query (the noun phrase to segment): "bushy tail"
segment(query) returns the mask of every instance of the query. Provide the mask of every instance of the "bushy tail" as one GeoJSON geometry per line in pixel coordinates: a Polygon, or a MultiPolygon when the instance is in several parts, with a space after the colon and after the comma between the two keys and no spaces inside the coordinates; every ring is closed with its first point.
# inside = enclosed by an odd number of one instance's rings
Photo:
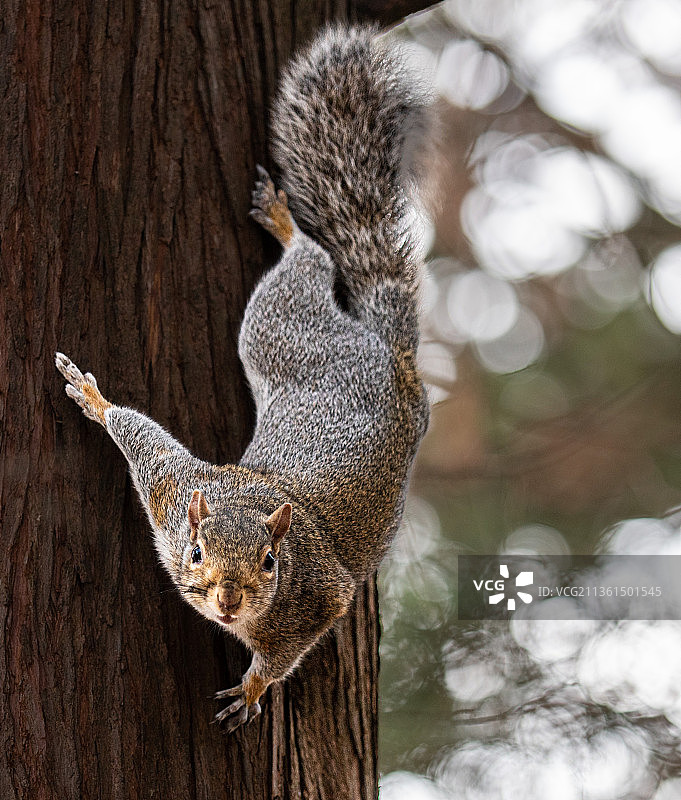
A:
{"type": "Polygon", "coordinates": [[[320,35],[308,50],[294,60],[282,80],[273,115],[274,156],[281,169],[280,183],[287,192],[293,215],[303,229],[329,251],[338,268],[350,306],[359,309],[378,282],[394,282],[403,288],[413,288],[415,267],[412,242],[408,228],[409,202],[406,191],[405,150],[425,120],[425,101],[407,76],[399,54],[376,39],[376,29],[364,27],[332,27],[320,35]]]}

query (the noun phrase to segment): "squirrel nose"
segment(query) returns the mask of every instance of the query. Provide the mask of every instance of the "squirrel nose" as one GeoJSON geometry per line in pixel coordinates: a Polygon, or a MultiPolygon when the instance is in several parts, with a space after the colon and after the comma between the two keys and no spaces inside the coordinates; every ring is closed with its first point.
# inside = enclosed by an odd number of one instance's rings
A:
{"type": "Polygon", "coordinates": [[[217,593],[217,603],[221,610],[228,611],[233,611],[240,605],[243,595],[242,588],[232,581],[226,581],[218,586],[217,593]]]}

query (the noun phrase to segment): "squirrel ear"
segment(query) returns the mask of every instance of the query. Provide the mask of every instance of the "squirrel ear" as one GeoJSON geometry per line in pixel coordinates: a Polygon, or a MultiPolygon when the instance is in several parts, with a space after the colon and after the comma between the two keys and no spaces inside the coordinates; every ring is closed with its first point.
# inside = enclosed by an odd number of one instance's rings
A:
{"type": "Polygon", "coordinates": [[[199,490],[194,490],[188,509],[188,517],[191,529],[191,538],[193,542],[196,538],[198,533],[198,528],[201,521],[211,514],[210,509],[203,493],[199,490]]]}
{"type": "Polygon", "coordinates": [[[266,524],[271,533],[273,546],[277,549],[281,541],[289,529],[291,524],[292,508],[291,503],[286,503],[281,506],[266,520],[266,524]]]}

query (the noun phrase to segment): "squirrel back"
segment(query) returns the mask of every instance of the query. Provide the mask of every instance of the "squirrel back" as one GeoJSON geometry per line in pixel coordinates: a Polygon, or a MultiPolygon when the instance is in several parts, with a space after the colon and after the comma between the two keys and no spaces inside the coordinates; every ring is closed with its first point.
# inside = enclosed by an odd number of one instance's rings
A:
{"type": "Polygon", "coordinates": [[[272,117],[273,153],[281,171],[280,181],[288,196],[292,212],[302,229],[327,250],[338,270],[342,294],[350,310],[361,317],[365,315],[377,282],[393,282],[403,288],[414,289],[416,267],[408,221],[411,205],[404,187],[410,183],[405,155],[414,134],[425,126],[427,104],[424,97],[406,71],[398,49],[384,45],[373,27],[329,27],[308,49],[292,61],[281,82],[272,117]]]}

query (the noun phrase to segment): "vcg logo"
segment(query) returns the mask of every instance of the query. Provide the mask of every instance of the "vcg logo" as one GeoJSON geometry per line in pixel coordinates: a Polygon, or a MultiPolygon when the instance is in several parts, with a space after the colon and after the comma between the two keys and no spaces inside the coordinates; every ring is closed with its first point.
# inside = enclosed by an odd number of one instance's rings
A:
{"type": "Polygon", "coordinates": [[[530,604],[534,598],[528,592],[518,591],[518,587],[526,587],[533,584],[533,571],[523,571],[517,574],[513,583],[507,585],[510,575],[508,565],[502,564],[499,567],[500,579],[472,580],[477,592],[483,590],[489,594],[488,601],[490,605],[498,605],[502,600],[507,599],[506,609],[513,612],[516,608],[516,597],[526,604],[530,604]],[[506,596],[511,594],[515,596],[506,596]]]}

